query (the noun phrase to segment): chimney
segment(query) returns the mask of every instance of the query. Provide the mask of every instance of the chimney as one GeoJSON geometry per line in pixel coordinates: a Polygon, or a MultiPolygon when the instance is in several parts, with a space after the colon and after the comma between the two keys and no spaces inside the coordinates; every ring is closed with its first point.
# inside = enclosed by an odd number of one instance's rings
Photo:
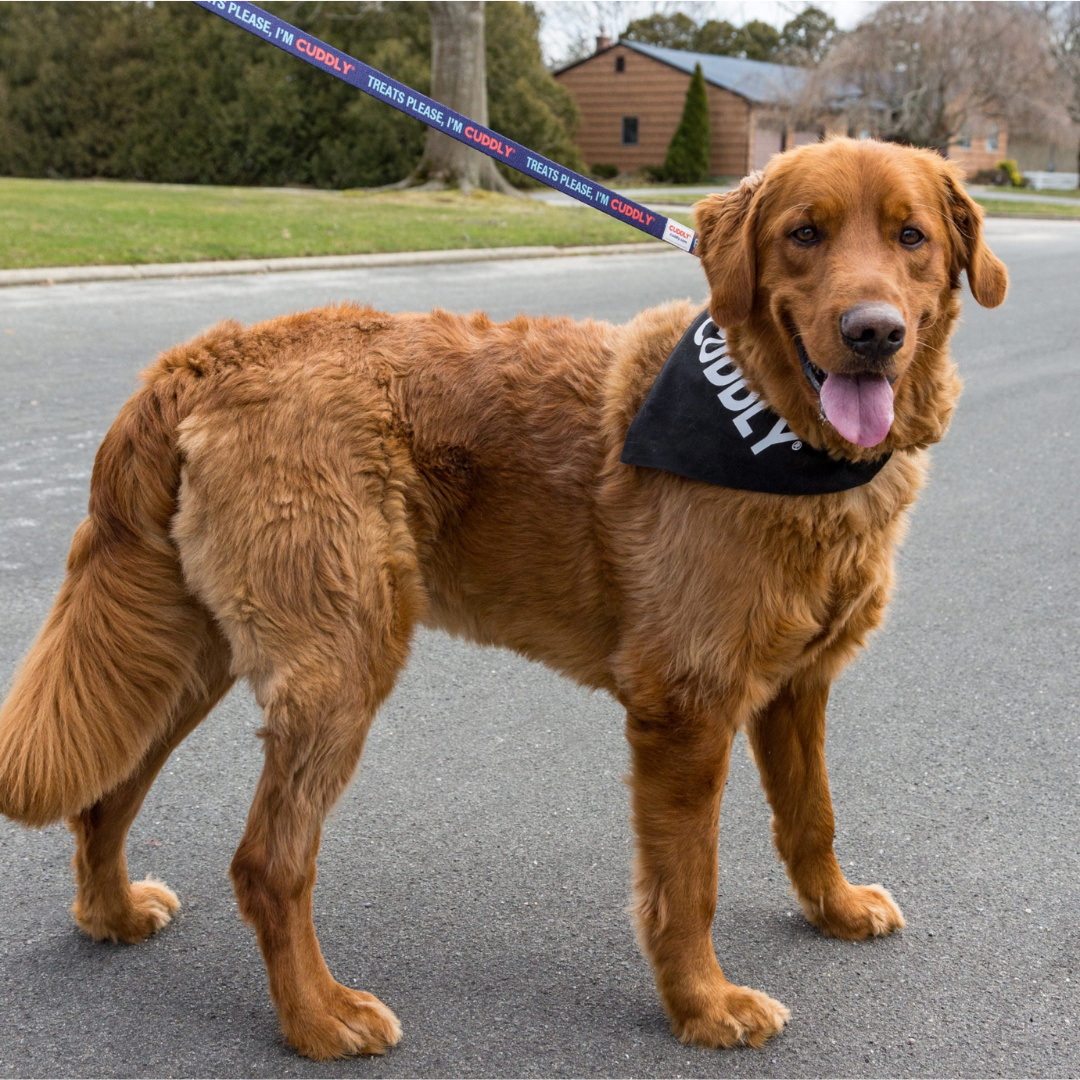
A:
{"type": "Polygon", "coordinates": [[[596,52],[598,53],[608,48],[612,45],[612,38],[605,32],[603,32],[596,37],[596,52]]]}

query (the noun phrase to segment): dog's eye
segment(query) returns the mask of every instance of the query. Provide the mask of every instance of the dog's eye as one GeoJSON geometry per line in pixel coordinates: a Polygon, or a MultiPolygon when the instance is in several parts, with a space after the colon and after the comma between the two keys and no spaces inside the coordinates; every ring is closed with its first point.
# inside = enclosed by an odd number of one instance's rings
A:
{"type": "Polygon", "coordinates": [[[913,247],[918,245],[925,239],[924,235],[918,229],[911,227],[906,227],[901,232],[899,236],[900,242],[906,246],[913,247]]]}
{"type": "Polygon", "coordinates": [[[803,225],[793,231],[790,236],[801,244],[812,244],[820,238],[820,234],[814,226],[810,225],[803,225]]]}

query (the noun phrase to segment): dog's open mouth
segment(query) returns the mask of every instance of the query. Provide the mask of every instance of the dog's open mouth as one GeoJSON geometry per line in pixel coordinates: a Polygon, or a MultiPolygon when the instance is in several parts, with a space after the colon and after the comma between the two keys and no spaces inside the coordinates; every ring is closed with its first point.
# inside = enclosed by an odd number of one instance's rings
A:
{"type": "Polygon", "coordinates": [[[826,373],[811,362],[800,337],[796,334],[794,338],[803,372],[807,380],[816,394],[820,395],[823,385],[827,378],[826,373]]]}
{"type": "Polygon", "coordinates": [[[864,373],[850,376],[824,372],[811,361],[799,335],[795,332],[794,339],[805,378],[818,397],[821,416],[831,424],[843,438],[860,447],[869,448],[879,445],[888,435],[894,418],[894,401],[892,385],[883,374],[864,373]]]}

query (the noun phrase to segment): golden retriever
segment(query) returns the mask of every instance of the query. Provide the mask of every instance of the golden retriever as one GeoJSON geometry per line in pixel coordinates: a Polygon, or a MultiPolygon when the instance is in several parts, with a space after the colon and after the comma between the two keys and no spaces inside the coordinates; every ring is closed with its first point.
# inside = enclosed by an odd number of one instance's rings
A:
{"type": "Polygon", "coordinates": [[[636,854],[632,889],[639,937],[676,1036],[706,1046],[758,1045],[784,1027],[789,1012],[765,994],[727,982],[712,947],[720,805],[734,732],[746,732],[773,812],[773,836],[806,917],[826,934],[856,940],[903,927],[901,911],[881,885],[850,885],[837,863],[823,748],[829,685],[881,620],[892,585],[892,557],[926,470],[926,448],[944,435],[960,388],[946,345],[959,308],[961,269],[980,305],[1002,303],[1007,272],[982,242],[981,217],[953,166],[928,151],[841,139],[786,152],[731,193],[707,197],[696,209],[711,311],[748,383],[806,444],[852,462],[892,457],[869,483],[833,494],[788,496],[735,490],[619,462],[626,432],[669,353],[697,312],[687,301],[647,310],[626,325],[522,317],[497,325],[481,314],[382,314],[359,305],[320,309],[245,328],[229,321],[159,357],[104,439],[94,466],[88,516],[74,535],[65,583],[0,712],[0,811],[32,827],[66,818],[76,839],[74,919],[94,939],[136,941],[164,927],[179,902],[159,881],[128,882],[124,837],[161,765],[238,678],[247,678],[264,713],[265,766],[231,871],[242,916],[254,925],[285,1036],[302,1053],[318,1059],[381,1051],[399,1039],[399,1021],[378,999],[335,982],[323,961],[311,917],[321,823],[353,773],[376,710],[392,689],[418,622],[519,651],[616,698],[626,709],[636,854]]]}

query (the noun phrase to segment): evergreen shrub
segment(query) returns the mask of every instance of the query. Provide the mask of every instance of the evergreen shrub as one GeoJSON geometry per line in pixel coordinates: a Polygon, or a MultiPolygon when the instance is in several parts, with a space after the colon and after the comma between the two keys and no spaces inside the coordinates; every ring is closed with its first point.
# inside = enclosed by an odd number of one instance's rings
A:
{"type": "MultiPolygon", "coordinates": [[[[0,0],[0,176],[135,179],[155,182],[343,188],[376,186],[402,180],[419,161],[426,137],[424,125],[189,3],[13,3],[0,0]]],[[[580,156],[571,139],[578,115],[571,96],[544,70],[539,43],[539,18],[530,4],[495,4],[485,5],[489,111],[493,128],[561,163],[580,168],[580,156]]],[[[430,92],[430,24],[425,3],[270,2],[267,9],[424,93],[430,92]]],[[[519,172],[506,171],[512,182],[527,183],[519,172]]]]}
{"type": "Polygon", "coordinates": [[[669,146],[663,169],[664,180],[676,183],[700,183],[708,180],[711,141],[706,87],[700,63],[696,67],[688,88],[682,116],[669,146]]]}

